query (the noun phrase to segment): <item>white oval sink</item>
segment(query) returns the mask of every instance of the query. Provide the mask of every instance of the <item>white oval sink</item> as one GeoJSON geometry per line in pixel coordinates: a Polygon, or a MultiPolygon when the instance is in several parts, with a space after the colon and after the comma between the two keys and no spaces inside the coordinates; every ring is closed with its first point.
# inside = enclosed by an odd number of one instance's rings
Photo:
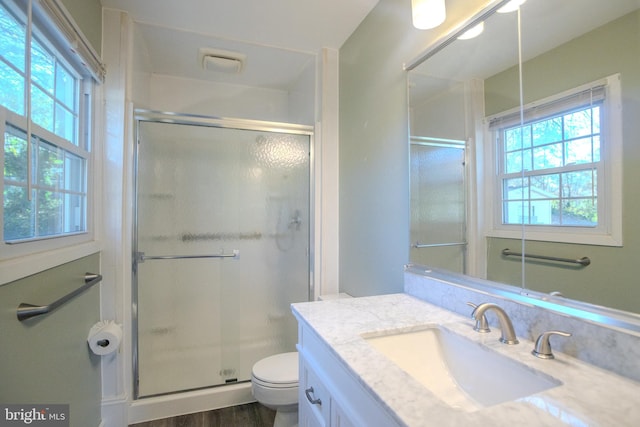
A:
{"type": "Polygon", "coordinates": [[[443,327],[436,326],[412,332],[387,334],[380,336],[363,336],[367,343],[380,352],[435,394],[442,401],[455,408],[470,412],[489,406],[525,397],[561,385],[559,381],[516,361],[504,356],[485,346],[474,342],[443,327]]]}

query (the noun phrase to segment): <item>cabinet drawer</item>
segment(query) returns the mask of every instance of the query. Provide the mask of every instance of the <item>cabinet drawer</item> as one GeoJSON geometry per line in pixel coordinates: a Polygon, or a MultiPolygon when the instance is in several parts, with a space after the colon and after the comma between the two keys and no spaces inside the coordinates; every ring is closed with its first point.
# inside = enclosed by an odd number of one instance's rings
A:
{"type": "Polygon", "coordinates": [[[299,398],[300,406],[305,406],[304,411],[301,407],[301,411],[312,416],[317,420],[319,425],[330,425],[330,417],[331,397],[326,387],[310,364],[308,360],[303,357],[301,359],[299,398]]]}

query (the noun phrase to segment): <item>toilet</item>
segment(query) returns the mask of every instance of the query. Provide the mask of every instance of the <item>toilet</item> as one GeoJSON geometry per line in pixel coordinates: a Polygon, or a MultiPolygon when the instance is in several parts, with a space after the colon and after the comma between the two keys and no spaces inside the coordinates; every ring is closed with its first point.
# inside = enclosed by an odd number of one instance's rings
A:
{"type": "Polygon", "coordinates": [[[267,357],[255,363],[252,369],[251,384],[252,394],[257,401],[267,407],[276,411],[274,427],[298,427],[298,366],[298,352],[288,352],[267,357]]]}

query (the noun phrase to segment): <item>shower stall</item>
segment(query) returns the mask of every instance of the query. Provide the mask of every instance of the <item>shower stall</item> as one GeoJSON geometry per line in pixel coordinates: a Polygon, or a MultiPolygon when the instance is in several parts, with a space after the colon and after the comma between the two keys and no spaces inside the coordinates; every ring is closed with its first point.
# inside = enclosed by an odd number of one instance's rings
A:
{"type": "Polygon", "coordinates": [[[311,235],[312,127],[277,123],[223,119],[139,111],[135,115],[136,148],[134,158],[136,176],[135,189],[132,290],[134,343],[134,393],[136,399],[235,384],[250,381],[252,364],[269,355],[294,350],[297,339],[296,324],[289,307],[292,302],[309,301],[312,294],[311,235]]]}

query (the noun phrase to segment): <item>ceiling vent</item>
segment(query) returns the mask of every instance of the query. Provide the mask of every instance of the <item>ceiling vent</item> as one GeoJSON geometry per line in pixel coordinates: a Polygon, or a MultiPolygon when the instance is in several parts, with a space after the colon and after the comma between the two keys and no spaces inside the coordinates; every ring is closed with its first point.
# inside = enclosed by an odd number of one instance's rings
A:
{"type": "Polygon", "coordinates": [[[199,51],[199,62],[203,69],[209,71],[226,73],[231,74],[237,74],[242,71],[246,57],[246,55],[240,53],[210,48],[201,48],[199,51]]]}

